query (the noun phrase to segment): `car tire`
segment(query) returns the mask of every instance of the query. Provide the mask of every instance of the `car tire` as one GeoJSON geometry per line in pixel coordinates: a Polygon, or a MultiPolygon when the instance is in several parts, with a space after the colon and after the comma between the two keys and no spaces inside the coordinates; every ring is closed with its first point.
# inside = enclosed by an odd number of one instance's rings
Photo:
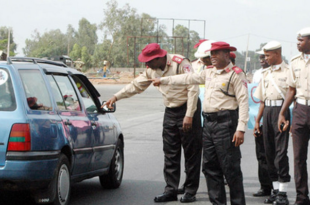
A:
{"type": "Polygon", "coordinates": [[[56,181],[56,185],[54,188],[56,192],[56,196],[54,202],[51,204],[56,205],[68,205],[69,203],[70,196],[71,190],[71,178],[69,161],[67,157],[63,154],[60,155],[59,163],[57,169],[56,181]]]}
{"type": "Polygon", "coordinates": [[[104,188],[110,189],[114,189],[118,188],[121,184],[123,176],[124,164],[124,148],[123,143],[119,138],[116,149],[110,164],[109,173],[106,175],[99,176],[101,186],[104,188]]]}

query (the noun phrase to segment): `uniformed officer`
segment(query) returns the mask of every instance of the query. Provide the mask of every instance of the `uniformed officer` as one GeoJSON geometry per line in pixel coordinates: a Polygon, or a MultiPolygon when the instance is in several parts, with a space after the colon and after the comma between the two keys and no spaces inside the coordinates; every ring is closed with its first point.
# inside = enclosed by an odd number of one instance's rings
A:
{"type": "Polygon", "coordinates": [[[310,64],[309,60],[310,54],[310,27],[302,29],[298,32],[297,41],[298,39],[297,48],[302,53],[292,58],[290,72],[288,76],[288,81],[289,88],[283,105],[279,115],[278,124],[279,130],[282,123],[284,124],[283,130],[288,129],[289,122],[285,119],[285,114],[293,100],[296,99],[293,111],[292,128],[291,127],[294,159],[294,169],[295,187],[297,192],[295,205],[309,205],[310,203],[309,198],[307,165],[308,147],[310,128],[310,85],[309,81],[310,77],[310,64]]]}
{"type": "MultiPolygon", "coordinates": [[[[265,150],[269,175],[272,181],[273,187],[274,188],[270,196],[263,203],[272,203],[276,205],[285,205],[289,204],[287,197],[287,192],[288,184],[290,181],[288,156],[287,155],[287,151],[289,139],[289,131],[280,132],[277,125],[278,119],[274,116],[278,116],[282,106],[288,87],[286,81],[289,74],[289,69],[287,64],[282,60],[281,51],[281,44],[276,41],[270,41],[264,47],[264,52],[266,60],[270,66],[263,72],[263,76],[261,81],[254,94],[254,96],[261,101],[255,124],[254,131],[260,132],[259,128],[261,119],[263,116],[263,134],[265,150]]],[[[287,111],[285,114],[285,119],[290,120],[290,113],[287,111]]]]}
{"type": "Polygon", "coordinates": [[[204,125],[203,126],[203,172],[206,178],[209,197],[212,204],[222,205],[227,204],[226,199],[226,193],[224,183],[224,175],[229,187],[231,204],[238,205],[245,204],[245,199],[242,173],[240,165],[241,161],[241,154],[239,145],[243,144],[246,125],[249,117],[248,112],[248,96],[246,76],[242,70],[231,63],[229,57],[230,51],[236,51],[236,47],[231,47],[228,43],[222,42],[213,42],[211,49],[211,61],[214,67],[209,69],[205,69],[200,73],[191,73],[184,75],[165,77],[158,79],[152,79],[154,85],[165,84],[179,85],[182,84],[198,84],[205,83],[206,89],[203,104],[204,125]]]}
{"type": "Polygon", "coordinates": [[[210,58],[210,52],[208,51],[211,47],[211,43],[216,42],[213,40],[205,40],[199,44],[198,48],[194,55],[197,59],[196,60],[192,62],[192,66],[194,70],[196,73],[200,73],[202,70],[208,66],[212,65],[210,58]]]}
{"type": "MultiPolygon", "coordinates": [[[[185,193],[180,200],[182,202],[192,202],[196,200],[195,196],[199,186],[200,171],[202,144],[202,133],[200,113],[201,113],[201,104],[198,98],[199,91],[198,86],[194,85],[178,86],[163,86],[158,88],[163,95],[164,103],[166,107],[164,116],[163,129],[163,149],[165,158],[164,171],[164,176],[166,183],[165,192],[161,195],[156,196],[154,202],[160,202],[173,201],[177,200],[177,191],[180,179],[181,146],[183,146],[185,158],[185,166],[187,177],[185,184],[185,193]]],[[[134,95],[143,92],[152,82],[147,80],[150,79],[165,76],[171,76],[184,73],[189,73],[193,72],[190,62],[180,55],[169,54],[156,43],[151,43],[144,48],[138,58],[140,62],[144,62],[148,68],[138,77],[108,100],[106,104],[110,107],[117,100],[130,97],[134,95]]]]}
{"type": "MultiPolygon", "coordinates": [[[[271,190],[273,189],[271,180],[268,173],[268,168],[265,151],[264,140],[263,136],[262,135],[262,125],[259,130],[260,132],[256,135],[254,131],[256,156],[258,161],[258,177],[260,184],[260,188],[256,193],[252,193],[254,197],[269,196],[271,194],[271,190]]],[[[255,83],[260,83],[262,78],[262,72],[266,70],[269,66],[265,58],[265,55],[263,49],[255,53],[259,54],[259,59],[261,66],[261,68],[257,70],[256,71],[253,76],[252,82],[255,83]]]]}

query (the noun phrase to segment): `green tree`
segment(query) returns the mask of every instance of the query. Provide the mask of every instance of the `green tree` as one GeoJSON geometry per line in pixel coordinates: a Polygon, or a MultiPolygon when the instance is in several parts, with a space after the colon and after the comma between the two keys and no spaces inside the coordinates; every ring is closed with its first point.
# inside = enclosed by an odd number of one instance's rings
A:
{"type": "Polygon", "coordinates": [[[68,45],[67,43],[67,52],[68,56],[69,54],[71,51],[71,50],[77,41],[77,37],[76,39],[77,33],[71,24],[69,24],[67,28],[67,33],[66,33],[68,45]]]}
{"type": "Polygon", "coordinates": [[[98,38],[96,32],[97,32],[97,28],[96,24],[91,24],[87,19],[83,18],[79,21],[79,27],[77,35],[77,43],[82,47],[86,46],[88,53],[92,55],[94,53],[95,47],[98,41],[98,38]]]}
{"type": "Polygon", "coordinates": [[[177,25],[174,30],[174,36],[180,37],[184,37],[182,38],[177,38],[176,40],[175,47],[176,53],[181,54],[191,59],[195,59],[194,54],[196,51],[193,47],[199,40],[200,39],[199,35],[196,31],[190,30],[186,27],[182,25],[177,25]]]}
{"type": "Polygon", "coordinates": [[[70,52],[70,56],[73,61],[75,61],[79,59],[77,58],[81,58],[81,46],[80,48],[79,44],[75,43],[77,44],[74,44],[72,51],[70,52]]]}
{"type": "MultiPolygon", "coordinates": [[[[111,44],[111,40],[106,39],[101,43],[96,45],[92,60],[93,65],[97,67],[103,67],[103,61],[108,59],[110,46],[111,44]]],[[[111,61],[110,63],[112,63],[111,61]]]]}
{"type": "Polygon", "coordinates": [[[32,35],[32,39],[26,39],[26,45],[23,49],[24,54],[27,56],[42,58],[43,57],[53,57],[62,55],[67,54],[67,39],[66,35],[61,32],[60,29],[55,29],[57,30],[52,30],[48,32],[46,32],[41,36],[39,32],[35,30],[33,34],[32,35]]]}
{"type": "Polygon", "coordinates": [[[8,33],[10,30],[10,56],[15,56],[16,54],[15,52],[17,47],[16,42],[15,44],[14,39],[13,30],[7,27],[0,27],[0,50],[2,50],[6,53],[7,52],[8,40],[8,33]]]}
{"type": "MultiPolygon", "coordinates": [[[[138,54],[147,43],[156,42],[156,37],[150,38],[140,38],[146,36],[154,36],[158,33],[154,31],[155,27],[156,19],[147,14],[144,14],[140,17],[137,13],[136,9],[131,8],[128,3],[122,8],[118,8],[117,0],[111,0],[106,4],[106,8],[104,11],[104,20],[100,23],[99,28],[103,30],[106,37],[111,37],[111,43],[106,61],[114,62],[114,65],[119,67],[132,66],[138,63],[137,58],[138,54]]],[[[157,25],[156,28],[157,31],[157,25]]]]}
{"type": "Polygon", "coordinates": [[[91,56],[88,52],[88,50],[86,46],[83,46],[81,50],[81,60],[85,63],[84,68],[83,72],[84,71],[88,69],[91,68],[91,56]]]}

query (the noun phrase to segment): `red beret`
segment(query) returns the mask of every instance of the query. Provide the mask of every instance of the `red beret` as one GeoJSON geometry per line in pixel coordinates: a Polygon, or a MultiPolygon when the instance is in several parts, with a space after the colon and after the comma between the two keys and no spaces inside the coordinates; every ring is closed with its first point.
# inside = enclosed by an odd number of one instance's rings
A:
{"type": "Polygon", "coordinates": [[[234,51],[238,50],[234,47],[230,46],[231,45],[225,42],[222,42],[218,41],[220,42],[215,42],[211,44],[211,49],[207,50],[208,51],[223,50],[227,50],[234,51]]]}
{"type": "Polygon", "coordinates": [[[165,56],[167,53],[167,51],[163,49],[160,48],[159,44],[155,43],[150,43],[152,44],[149,44],[144,48],[140,54],[139,53],[138,60],[141,62],[147,62],[152,60],[152,59],[165,56]]]}
{"type": "Polygon", "coordinates": [[[234,58],[236,58],[236,54],[232,52],[231,51],[229,57],[232,58],[236,59],[234,58]]]}

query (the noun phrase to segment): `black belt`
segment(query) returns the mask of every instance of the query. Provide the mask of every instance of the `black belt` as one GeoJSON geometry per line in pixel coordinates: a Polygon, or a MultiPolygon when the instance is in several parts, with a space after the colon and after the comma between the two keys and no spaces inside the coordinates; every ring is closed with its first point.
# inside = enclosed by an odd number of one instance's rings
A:
{"type": "Polygon", "coordinates": [[[224,121],[231,117],[232,116],[236,115],[237,117],[238,115],[238,109],[234,110],[226,110],[215,112],[209,113],[203,112],[202,114],[205,119],[209,122],[213,122],[215,121],[219,122],[224,121]]]}
{"type": "Polygon", "coordinates": [[[203,112],[202,114],[205,119],[210,122],[217,121],[218,117],[217,111],[216,113],[205,113],[203,112]]]}

